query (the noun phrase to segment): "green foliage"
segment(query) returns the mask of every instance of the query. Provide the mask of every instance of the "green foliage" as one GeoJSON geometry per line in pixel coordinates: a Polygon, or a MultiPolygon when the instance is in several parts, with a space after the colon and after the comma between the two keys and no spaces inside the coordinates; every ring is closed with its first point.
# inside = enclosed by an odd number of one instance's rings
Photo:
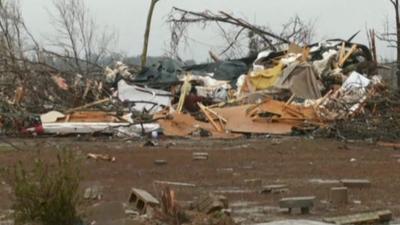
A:
{"type": "Polygon", "coordinates": [[[20,162],[12,169],[8,171],[8,179],[13,189],[15,196],[13,207],[15,211],[15,224],[22,224],[30,223],[44,225],[74,225],[79,223],[79,216],[77,209],[81,201],[79,193],[80,173],[80,164],[75,155],[70,151],[64,151],[57,155],[57,162],[52,164],[39,159],[34,162],[34,166],[29,170],[20,162]]]}

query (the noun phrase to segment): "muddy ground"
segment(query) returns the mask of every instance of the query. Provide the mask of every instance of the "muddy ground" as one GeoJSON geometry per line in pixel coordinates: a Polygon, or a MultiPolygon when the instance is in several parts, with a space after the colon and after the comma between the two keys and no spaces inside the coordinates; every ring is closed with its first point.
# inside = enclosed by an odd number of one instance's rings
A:
{"type": "MultiPolygon", "coordinates": [[[[143,141],[127,141],[102,138],[51,138],[29,139],[6,139],[18,146],[21,150],[16,150],[5,144],[0,145],[0,167],[10,166],[19,160],[29,165],[38,154],[47,159],[54,159],[57,150],[66,148],[74,150],[84,158],[87,153],[106,153],[116,157],[115,163],[85,159],[82,166],[83,177],[82,189],[95,186],[102,189],[102,199],[87,203],[86,217],[97,224],[131,224],[124,210],[131,188],[135,187],[147,190],[156,196],[159,188],[154,184],[154,180],[192,183],[195,187],[170,186],[177,191],[177,198],[185,205],[195,197],[203,193],[212,192],[225,195],[229,200],[232,214],[236,221],[246,224],[269,221],[282,218],[294,218],[321,219],[327,216],[333,216],[378,209],[391,209],[395,217],[400,217],[400,151],[392,148],[386,148],[364,142],[341,142],[333,140],[310,140],[292,137],[275,139],[267,138],[231,140],[161,140],[157,147],[142,147],[143,141]],[[369,188],[361,189],[350,189],[350,202],[347,206],[335,207],[329,203],[329,188],[339,184],[327,184],[326,180],[335,180],[344,178],[369,179],[373,185],[369,188]],[[316,204],[310,215],[288,214],[277,208],[280,197],[317,196],[316,204]],[[260,194],[263,185],[286,183],[289,187],[289,192],[278,194],[260,194]],[[209,152],[209,159],[202,161],[192,161],[192,152],[209,152]],[[160,166],[153,164],[156,159],[167,160],[168,164],[160,166]],[[245,179],[261,179],[262,184],[245,183],[245,179]]],[[[0,210],[5,213],[11,206],[11,196],[10,187],[1,179],[0,186],[0,210]]]]}

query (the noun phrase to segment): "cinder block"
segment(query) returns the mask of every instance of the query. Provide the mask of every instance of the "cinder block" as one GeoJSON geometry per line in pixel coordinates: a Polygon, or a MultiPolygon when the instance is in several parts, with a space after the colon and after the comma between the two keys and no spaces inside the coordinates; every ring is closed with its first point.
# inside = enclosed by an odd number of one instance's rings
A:
{"type": "Polygon", "coordinates": [[[314,205],[315,196],[310,196],[306,197],[300,197],[286,198],[282,198],[279,203],[280,208],[285,208],[289,209],[289,213],[293,212],[292,211],[292,209],[299,208],[301,209],[301,213],[304,214],[308,214],[310,210],[314,205]]]}
{"type": "Polygon", "coordinates": [[[280,193],[284,193],[289,191],[288,186],[284,184],[276,184],[274,185],[270,185],[264,186],[261,192],[261,194],[268,194],[272,193],[273,194],[280,193]]]}
{"type": "Polygon", "coordinates": [[[348,204],[348,188],[346,187],[335,187],[330,189],[330,200],[332,204],[337,205],[344,205],[348,204]]]}
{"type": "Polygon", "coordinates": [[[369,188],[371,186],[371,182],[369,180],[365,179],[342,179],[341,182],[343,185],[344,186],[350,188],[369,188]]]}
{"type": "Polygon", "coordinates": [[[138,212],[142,214],[145,214],[148,207],[154,207],[159,206],[159,201],[151,195],[151,194],[144,190],[133,188],[132,189],[129,198],[128,202],[133,205],[138,212]]]}
{"type": "Polygon", "coordinates": [[[379,216],[381,222],[384,223],[389,223],[393,218],[392,212],[389,210],[380,210],[382,211],[378,211],[377,213],[379,216]]]}
{"type": "Polygon", "coordinates": [[[209,154],[205,152],[194,152],[192,155],[192,159],[196,161],[199,160],[208,160],[209,156],[209,154]]]}
{"type": "Polygon", "coordinates": [[[94,185],[94,186],[86,188],[83,195],[84,199],[91,200],[101,200],[103,196],[102,191],[103,193],[103,187],[96,185],[94,185]]]}

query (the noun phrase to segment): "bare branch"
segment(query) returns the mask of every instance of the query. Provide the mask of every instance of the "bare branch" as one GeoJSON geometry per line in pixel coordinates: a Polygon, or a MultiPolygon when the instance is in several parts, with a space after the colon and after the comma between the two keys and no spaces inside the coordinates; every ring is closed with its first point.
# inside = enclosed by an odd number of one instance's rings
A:
{"type": "Polygon", "coordinates": [[[309,44],[314,34],[314,24],[310,23],[306,23],[297,16],[291,19],[288,23],[283,25],[283,29],[281,33],[277,34],[273,32],[267,27],[253,25],[244,19],[235,17],[231,14],[221,11],[214,13],[209,11],[197,12],[176,8],[173,9],[169,16],[168,22],[172,24],[171,28],[171,46],[173,46],[173,52],[177,53],[177,45],[179,44],[179,40],[188,36],[186,30],[189,24],[201,25],[203,29],[210,24],[215,24],[221,32],[223,38],[226,42],[226,47],[224,47],[220,54],[227,54],[228,51],[240,51],[244,40],[249,40],[248,37],[243,37],[243,32],[248,31],[253,33],[252,40],[255,46],[263,46],[263,49],[268,48],[276,51],[283,44],[294,42],[301,44],[309,44]]]}
{"type": "Polygon", "coordinates": [[[398,7],[398,2],[395,0],[390,0],[390,1],[397,11],[398,7]]]}
{"type": "Polygon", "coordinates": [[[255,26],[240,18],[236,18],[226,12],[220,11],[219,14],[215,14],[208,11],[202,12],[197,12],[189,11],[177,8],[174,8],[170,16],[169,22],[182,24],[183,23],[200,23],[219,22],[228,24],[232,25],[250,30],[259,35],[264,41],[268,42],[271,48],[275,48],[269,39],[269,38],[273,38],[285,43],[289,43],[289,41],[271,32],[267,31],[261,27],[255,26]]]}
{"type": "Polygon", "coordinates": [[[66,59],[75,61],[73,66],[81,75],[87,75],[91,74],[93,70],[99,67],[99,62],[107,53],[109,48],[115,37],[111,31],[109,34],[99,28],[92,17],[90,17],[89,12],[84,3],[84,1],[78,0],[53,0],[54,7],[56,8],[57,14],[52,16],[54,20],[54,26],[58,36],[55,41],[54,45],[59,53],[59,56],[63,55],[66,59]]]}

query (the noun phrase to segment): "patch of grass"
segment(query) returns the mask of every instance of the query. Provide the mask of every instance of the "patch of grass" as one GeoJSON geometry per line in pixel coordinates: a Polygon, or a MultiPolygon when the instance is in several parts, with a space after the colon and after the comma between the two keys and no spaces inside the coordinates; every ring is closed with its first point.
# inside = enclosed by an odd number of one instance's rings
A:
{"type": "Polygon", "coordinates": [[[11,152],[15,152],[15,148],[11,147],[0,146],[0,154],[10,153],[11,152]]]}
{"type": "Polygon", "coordinates": [[[14,192],[14,200],[13,205],[15,221],[16,224],[25,224],[56,225],[74,225],[79,224],[80,218],[79,214],[77,210],[81,202],[81,197],[79,193],[79,186],[81,178],[80,173],[80,162],[71,151],[63,151],[57,155],[57,161],[53,163],[46,162],[40,159],[36,159],[32,168],[28,168],[20,162],[12,168],[7,170],[6,177],[14,192]]]}

